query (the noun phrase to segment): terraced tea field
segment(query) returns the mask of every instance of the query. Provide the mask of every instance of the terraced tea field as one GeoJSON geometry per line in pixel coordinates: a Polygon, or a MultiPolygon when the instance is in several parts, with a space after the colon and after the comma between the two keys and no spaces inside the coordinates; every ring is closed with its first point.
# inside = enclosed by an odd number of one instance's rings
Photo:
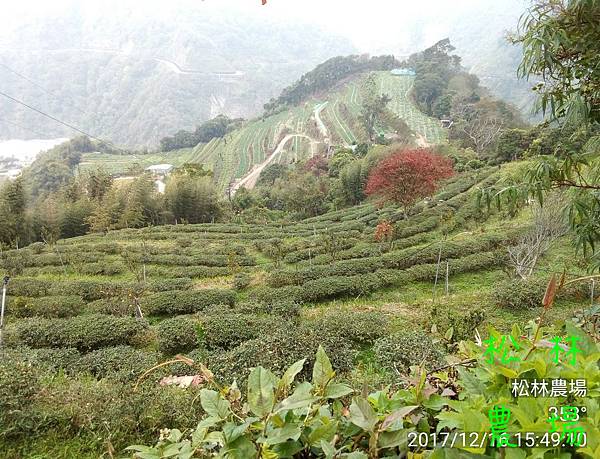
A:
{"type": "MultiPolygon", "coordinates": [[[[166,163],[178,166],[187,162],[200,163],[213,170],[218,187],[223,191],[233,182],[237,182],[257,168],[276,150],[280,142],[289,134],[300,134],[290,142],[283,145],[275,161],[281,163],[288,163],[305,159],[324,149],[324,130],[330,138],[330,142],[335,145],[349,145],[366,140],[364,131],[358,120],[361,108],[360,86],[362,79],[347,82],[341,89],[330,93],[325,100],[311,100],[298,107],[293,107],[273,115],[248,121],[239,129],[220,139],[215,139],[192,148],[146,155],[110,155],[94,153],[84,154],[81,171],[101,167],[112,174],[125,175],[134,167],[146,167],[153,164],[166,163]],[[324,125],[320,127],[313,113],[321,105],[320,117],[324,125]]],[[[422,138],[429,144],[445,141],[445,132],[438,121],[428,117],[419,111],[410,99],[409,93],[413,83],[413,77],[394,76],[386,72],[376,72],[382,93],[388,94],[392,99],[389,107],[400,117],[422,138]]]]}
{"type": "Polygon", "coordinates": [[[440,121],[429,117],[419,110],[410,98],[409,94],[412,88],[414,81],[414,76],[395,76],[388,72],[376,72],[380,86],[380,90],[381,94],[387,94],[392,99],[389,105],[392,111],[405,121],[412,130],[423,137],[429,145],[443,142],[446,138],[446,132],[441,126],[440,121]]]}
{"type": "MultiPolygon", "coordinates": [[[[509,330],[513,322],[524,323],[540,312],[534,308],[499,306],[494,293],[508,279],[504,273],[507,246],[523,232],[524,218],[507,219],[505,215],[479,213],[474,201],[475,187],[496,182],[503,172],[493,168],[456,176],[432,199],[417,204],[407,219],[398,209],[365,204],[297,222],[181,225],[117,231],[60,241],[52,246],[40,243],[18,250],[2,252],[2,268],[13,275],[8,287],[5,345],[7,361],[26,365],[30,374],[23,387],[32,393],[25,411],[16,412],[14,430],[27,429],[27,416],[48,420],[38,428],[37,435],[77,435],[82,442],[70,442],[65,450],[44,451],[45,457],[96,457],[108,438],[116,449],[147,440],[163,426],[180,427],[196,423],[203,411],[193,401],[198,388],[184,390],[157,384],[165,376],[190,374],[190,368],[180,364],[159,368],[141,380],[139,391],[132,388],[147,369],[180,353],[206,365],[220,381],[244,380],[250,368],[259,365],[279,371],[303,357],[311,363],[318,345],[325,347],[339,376],[358,389],[366,381],[375,386],[394,382],[398,372],[407,371],[406,364],[420,358],[416,350],[407,359],[392,363],[381,351],[400,333],[414,333],[441,357],[453,347],[442,338],[449,327],[454,329],[452,340],[471,338],[475,327],[484,332],[487,323],[509,330]],[[394,224],[394,241],[378,242],[374,239],[375,226],[384,219],[394,224]],[[448,294],[442,283],[448,269],[448,294]]],[[[562,270],[562,262],[575,256],[565,242],[541,261],[538,287],[543,295],[548,270],[562,270]]],[[[553,309],[554,318],[570,314],[588,296],[575,292],[558,300],[553,309]]],[[[258,126],[237,135],[249,142],[251,131],[260,136],[258,126]]],[[[8,452],[17,444],[0,441],[0,448],[8,452]]],[[[19,445],[34,454],[40,445],[19,445]]]]}

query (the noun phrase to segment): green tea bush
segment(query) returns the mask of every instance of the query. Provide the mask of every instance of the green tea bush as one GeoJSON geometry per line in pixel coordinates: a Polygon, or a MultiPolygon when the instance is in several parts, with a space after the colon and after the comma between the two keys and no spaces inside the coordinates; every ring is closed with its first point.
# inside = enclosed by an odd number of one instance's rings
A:
{"type": "Polygon", "coordinates": [[[171,315],[195,313],[203,310],[210,306],[221,305],[233,306],[235,302],[235,293],[233,290],[221,289],[203,289],[191,291],[167,291],[157,293],[141,298],[141,307],[147,313],[153,315],[171,315]]]}
{"type": "Polygon", "coordinates": [[[531,277],[525,280],[521,279],[509,279],[498,282],[492,290],[492,297],[495,303],[499,306],[517,310],[522,309],[534,308],[542,305],[542,303],[547,283],[547,279],[531,277]]]}
{"type": "Polygon", "coordinates": [[[82,352],[86,352],[100,348],[135,343],[138,336],[147,330],[148,326],[145,322],[128,317],[117,317],[97,314],[99,315],[86,315],[65,319],[41,319],[37,318],[20,320],[15,326],[15,335],[21,344],[34,348],[52,347],[65,348],[76,348],[82,352]]]}
{"type": "Polygon", "coordinates": [[[250,285],[251,280],[251,276],[249,274],[245,273],[239,273],[234,276],[233,284],[234,282],[234,288],[237,290],[242,290],[246,288],[250,285]]]}
{"type": "Polygon", "coordinates": [[[205,347],[210,350],[228,350],[233,348],[245,341],[256,338],[271,333],[279,327],[282,322],[281,318],[248,314],[230,314],[221,316],[210,316],[203,318],[203,339],[205,347]]]}
{"type": "Polygon", "coordinates": [[[179,353],[184,353],[193,350],[198,344],[198,338],[197,327],[194,321],[185,317],[176,317],[161,321],[157,326],[158,334],[158,347],[161,352],[168,355],[173,355],[179,353]]]}
{"type": "Polygon", "coordinates": [[[356,352],[350,341],[338,335],[329,335],[305,326],[294,327],[290,326],[252,340],[246,341],[237,347],[229,351],[215,354],[209,360],[209,367],[217,377],[225,381],[231,381],[234,377],[243,382],[252,367],[262,366],[280,374],[291,364],[303,358],[307,359],[308,365],[305,365],[301,378],[309,377],[308,370],[314,361],[315,352],[321,344],[331,357],[334,369],[340,374],[351,370],[356,352]]]}
{"type": "Polygon", "coordinates": [[[363,274],[365,275],[344,277],[345,276],[333,276],[306,282],[302,287],[302,298],[303,302],[311,302],[340,297],[364,295],[368,294],[382,286],[381,279],[375,274],[363,274]]]}
{"type": "Polygon", "coordinates": [[[185,277],[170,278],[158,279],[151,279],[147,284],[150,291],[157,292],[179,290],[184,290],[188,289],[192,287],[193,283],[192,278],[183,276],[185,277]]]}
{"type": "Polygon", "coordinates": [[[39,420],[27,413],[28,408],[34,401],[41,376],[40,370],[28,362],[3,354],[0,363],[0,439],[13,436],[15,432],[33,430],[37,424],[39,420]]]}
{"type": "Polygon", "coordinates": [[[249,295],[250,299],[260,304],[270,305],[293,302],[301,302],[302,298],[303,288],[299,286],[288,286],[280,288],[273,288],[262,286],[251,291],[249,295]]]}
{"type": "Polygon", "coordinates": [[[68,373],[72,373],[81,356],[78,350],[73,348],[39,348],[37,349],[25,346],[21,346],[13,348],[8,348],[3,351],[3,359],[22,362],[48,373],[55,373],[62,370],[68,373]]]}
{"type": "Polygon", "coordinates": [[[326,314],[313,321],[309,322],[312,327],[329,335],[337,335],[342,336],[350,340],[355,344],[361,346],[372,344],[375,340],[388,334],[389,323],[389,319],[385,314],[374,311],[355,311],[347,309],[335,309],[328,310],[326,314]]]}
{"type": "Polygon", "coordinates": [[[82,264],[78,270],[79,274],[88,275],[103,275],[110,276],[120,274],[125,272],[125,266],[121,263],[117,262],[113,262],[101,261],[102,262],[90,263],[82,264]]]}
{"type": "Polygon", "coordinates": [[[235,309],[236,312],[247,314],[269,314],[283,317],[289,319],[295,319],[299,317],[301,306],[296,302],[287,300],[287,301],[265,303],[254,301],[248,301],[238,304],[235,309]]]}
{"type": "Polygon", "coordinates": [[[127,296],[114,296],[112,297],[93,301],[85,305],[85,312],[92,314],[104,314],[116,316],[127,316],[131,317],[135,316],[136,308],[133,299],[127,296]]]}
{"type": "Polygon", "coordinates": [[[150,353],[127,346],[121,345],[122,346],[109,347],[93,351],[83,355],[79,359],[72,368],[75,372],[84,373],[88,373],[99,379],[107,377],[123,381],[132,381],[137,379],[142,373],[156,364],[159,360],[159,356],[155,353],[150,353]]]}
{"type": "Polygon", "coordinates": [[[403,373],[407,373],[410,366],[424,364],[427,369],[432,369],[444,364],[443,355],[438,345],[434,344],[429,335],[422,331],[413,330],[411,331],[402,331],[376,340],[373,349],[376,357],[380,365],[392,371],[398,371],[403,373]]]}
{"type": "Polygon", "coordinates": [[[8,312],[18,317],[31,317],[62,318],[76,316],[81,312],[85,304],[82,298],[79,296],[70,295],[72,296],[54,296],[33,298],[19,297],[9,300],[7,307],[8,312]]]}

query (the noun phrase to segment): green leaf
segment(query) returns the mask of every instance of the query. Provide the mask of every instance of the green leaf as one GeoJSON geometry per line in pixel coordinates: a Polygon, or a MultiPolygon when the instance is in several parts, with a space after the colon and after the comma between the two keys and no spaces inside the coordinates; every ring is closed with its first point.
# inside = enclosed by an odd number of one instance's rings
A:
{"type": "Polygon", "coordinates": [[[372,432],[378,421],[378,419],[373,409],[368,401],[363,398],[356,398],[352,403],[349,409],[349,421],[368,432],[372,432]]]}
{"type": "Polygon", "coordinates": [[[296,387],[296,389],[291,396],[283,400],[276,406],[274,411],[278,413],[282,411],[308,407],[319,399],[311,394],[312,386],[309,382],[304,382],[296,387]]]}
{"type": "Polygon", "coordinates": [[[255,446],[249,439],[243,436],[232,442],[227,445],[227,453],[226,457],[229,459],[246,459],[256,457],[257,451],[255,446]]]}
{"type": "Polygon", "coordinates": [[[319,446],[322,440],[328,441],[332,441],[337,431],[338,423],[334,421],[330,422],[323,422],[316,426],[308,436],[308,440],[312,446],[319,446]]]}
{"type": "Polygon", "coordinates": [[[365,453],[358,451],[354,451],[356,452],[349,453],[344,455],[343,457],[347,459],[368,459],[368,457],[365,453]]]}
{"type": "Polygon", "coordinates": [[[278,389],[281,390],[285,389],[289,389],[293,383],[297,375],[302,369],[305,363],[306,359],[301,359],[290,366],[285,372],[279,382],[278,389]]]}
{"type": "Polygon", "coordinates": [[[420,407],[417,405],[403,407],[395,411],[386,417],[381,425],[380,430],[397,430],[403,428],[402,419],[407,415],[420,407]],[[394,429],[390,429],[391,426],[394,429]]]}
{"type": "Polygon", "coordinates": [[[504,376],[505,376],[512,379],[517,378],[518,374],[515,370],[505,367],[499,365],[499,366],[496,367],[497,371],[504,376]]]}
{"type": "Polygon", "coordinates": [[[444,336],[447,341],[450,341],[452,338],[454,333],[454,329],[455,328],[451,327],[446,331],[444,336]]]}
{"type": "Polygon", "coordinates": [[[326,388],[324,395],[325,398],[333,399],[342,397],[350,394],[354,392],[352,388],[347,385],[340,383],[330,383],[326,388]]]}
{"type": "Polygon", "coordinates": [[[270,413],[274,404],[274,385],[275,377],[271,372],[261,367],[255,367],[250,373],[248,380],[248,401],[250,410],[259,417],[263,417],[270,413]]]}
{"type": "Polygon", "coordinates": [[[219,393],[213,390],[205,389],[200,390],[200,397],[201,405],[204,410],[209,416],[218,418],[219,419],[225,419],[231,414],[230,403],[225,399],[221,397],[219,393]]]}
{"type": "Polygon", "coordinates": [[[378,440],[378,446],[383,449],[390,448],[394,448],[400,446],[406,445],[408,441],[408,437],[406,431],[402,430],[399,430],[391,432],[383,432],[379,435],[378,440]]]}
{"type": "Polygon", "coordinates": [[[267,437],[265,443],[269,445],[274,445],[283,443],[289,440],[299,440],[301,433],[301,428],[300,424],[294,423],[285,423],[282,428],[272,430],[267,433],[267,437]]]}
{"type": "Polygon", "coordinates": [[[319,346],[316,355],[316,360],[313,368],[312,381],[314,385],[320,388],[324,388],[334,376],[334,372],[331,363],[322,346],[319,346]]]}
{"type": "Polygon", "coordinates": [[[326,459],[332,459],[336,453],[335,447],[328,442],[322,439],[320,445],[321,449],[322,449],[324,454],[325,454],[326,459]]]}

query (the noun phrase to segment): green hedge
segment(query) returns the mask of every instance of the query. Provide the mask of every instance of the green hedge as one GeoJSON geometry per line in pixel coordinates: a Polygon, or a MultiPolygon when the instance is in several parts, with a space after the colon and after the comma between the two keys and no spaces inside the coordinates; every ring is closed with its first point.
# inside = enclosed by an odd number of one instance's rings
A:
{"type": "Polygon", "coordinates": [[[171,355],[188,352],[194,349],[198,344],[198,336],[195,322],[185,317],[175,317],[160,322],[157,327],[158,335],[158,346],[160,351],[167,355],[171,355]]]}
{"type": "Polygon", "coordinates": [[[169,315],[186,314],[198,312],[215,305],[226,305],[230,307],[234,305],[235,301],[235,291],[227,289],[202,289],[196,290],[179,291],[181,290],[160,292],[141,298],[141,305],[143,312],[152,315],[169,315]]]}
{"type": "Polygon", "coordinates": [[[343,260],[326,266],[320,265],[295,269],[289,268],[276,270],[272,272],[268,279],[268,284],[273,287],[278,287],[288,285],[300,285],[312,280],[335,276],[353,276],[361,274],[371,273],[379,269],[406,269],[415,265],[437,262],[441,247],[441,260],[456,259],[469,255],[488,251],[506,244],[515,235],[490,233],[486,233],[466,240],[441,242],[424,247],[413,247],[384,254],[380,256],[360,259],[343,260]]]}
{"type": "Polygon", "coordinates": [[[121,346],[109,347],[93,351],[83,355],[72,365],[71,371],[78,373],[88,373],[99,379],[107,377],[123,381],[134,381],[142,374],[157,363],[160,359],[156,353],[150,353],[136,349],[132,347],[123,345],[121,346]]]}
{"type": "Polygon", "coordinates": [[[527,309],[542,306],[543,299],[548,281],[548,279],[532,277],[527,279],[509,279],[498,282],[492,290],[492,298],[498,306],[514,309],[527,309]]]}
{"type": "Polygon", "coordinates": [[[32,298],[23,297],[9,298],[7,305],[7,313],[12,314],[18,317],[31,317],[62,318],[76,316],[82,311],[85,304],[81,296],[55,296],[32,298]]]}
{"type": "Polygon", "coordinates": [[[106,347],[121,345],[130,345],[136,343],[140,336],[149,329],[146,322],[127,317],[117,317],[97,314],[99,315],[86,315],[65,319],[41,319],[37,318],[20,320],[14,327],[15,337],[20,344],[35,348],[51,347],[62,348],[76,348],[81,351],[85,352],[106,347]]]}
{"type": "Polygon", "coordinates": [[[399,371],[407,374],[410,366],[424,364],[427,369],[431,369],[444,365],[443,353],[440,346],[433,343],[429,335],[422,331],[413,330],[398,332],[388,336],[376,339],[373,349],[376,357],[380,365],[392,371],[399,371]]]}
{"type": "Polygon", "coordinates": [[[250,314],[228,314],[220,316],[209,316],[202,319],[203,325],[203,341],[206,348],[210,350],[228,350],[233,348],[248,340],[257,338],[271,333],[281,326],[282,322],[281,318],[270,316],[250,314]]]}
{"type": "Polygon", "coordinates": [[[309,369],[313,367],[315,352],[321,344],[331,359],[334,369],[339,373],[349,372],[353,367],[354,359],[357,353],[351,342],[338,334],[332,335],[313,329],[308,326],[289,326],[257,338],[246,341],[230,351],[214,354],[209,360],[209,367],[217,377],[224,381],[230,381],[234,378],[244,382],[251,368],[258,366],[262,366],[271,370],[280,375],[289,365],[303,358],[307,359],[303,372],[299,375],[299,379],[309,377],[309,369]]]}

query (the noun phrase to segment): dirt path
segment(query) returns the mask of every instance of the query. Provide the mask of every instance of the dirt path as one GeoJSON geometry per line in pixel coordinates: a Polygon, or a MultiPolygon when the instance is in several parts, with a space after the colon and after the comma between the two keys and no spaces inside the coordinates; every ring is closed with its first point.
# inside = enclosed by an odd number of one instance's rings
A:
{"type": "Polygon", "coordinates": [[[316,143],[312,138],[304,134],[288,134],[281,140],[273,152],[266,160],[259,164],[254,166],[244,177],[233,185],[232,190],[232,196],[240,188],[243,186],[247,189],[252,189],[256,184],[262,170],[280,156],[286,144],[293,138],[300,137],[309,139],[311,143],[311,152],[314,154],[316,143]]]}
{"type": "Polygon", "coordinates": [[[317,104],[314,109],[314,117],[320,132],[326,144],[329,144],[329,133],[327,128],[320,116],[321,111],[327,106],[329,102],[328,101],[323,103],[317,104]]]}
{"type": "Polygon", "coordinates": [[[416,133],[417,135],[416,144],[421,148],[429,148],[431,145],[422,134],[416,133]]]}

